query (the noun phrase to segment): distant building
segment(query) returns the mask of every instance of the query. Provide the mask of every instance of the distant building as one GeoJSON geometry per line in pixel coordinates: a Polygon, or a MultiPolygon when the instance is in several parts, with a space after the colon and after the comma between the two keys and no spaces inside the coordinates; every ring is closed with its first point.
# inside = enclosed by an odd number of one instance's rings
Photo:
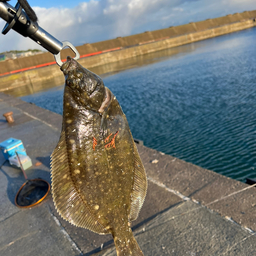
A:
{"type": "Polygon", "coordinates": [[[25,52],[17,53],[16,56],[17,58],[22,57],[26,57],[39,54],[44,52],[38,51],[27,51],[25,52]]]}
{"type": "Polygon", "coordinates": [[[32,55],[34,54],[30,51],[26,51],[28,52],[24,52],[18,53],[15,55],[18,57],[27,57],[32,55]]]}
{"type": "Polygon", "coordinates": [[[5,54],[7,60],[8,59],[16,59],[17,58],[15,53],[9,52],[8,52],[5,54]]]}
{"type": "Polygon", "coordinates": [[[11,51],[9,52],[5,52],[4,54],[0,54],[0,61],[2,61],[10,59],[15,59],[21,57],[26,57],[34,55],[44,53],[41,51],[29,51],[16,53],[11,51]],[[4,56],[5,56],[5,58],[1,57],[4,56]]]}

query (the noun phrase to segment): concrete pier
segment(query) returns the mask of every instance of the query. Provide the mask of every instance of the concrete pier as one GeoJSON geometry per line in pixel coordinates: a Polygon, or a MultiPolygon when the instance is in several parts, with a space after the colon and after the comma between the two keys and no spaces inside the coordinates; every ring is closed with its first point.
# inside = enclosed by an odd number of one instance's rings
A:
{"type": "MultiPolygon", "coordinates": [[[[192,255],[196,256],[201,255],[205,256],[220,255],[241,256],[256,255],[256,188],[223,176],[138,144],[138,149],[146,169],[148,180],[148,192],[144,205],[138,218],[132,225],[137,240],[145,256],[154,255],[173,255],[177,256],[192,255]]],[[[20,169],[10,166],[0,154],[0,255],[10,256],[17,255],[31,256],[38,255],[54,256],[59,255],[116,255],[113,245],[113,241],[110,235],[102,236],[80,228],[75,227],[60,218],[53,205],[51,194],[37,207],[26,209],[17,208],[14,203],[15,195],[21,185],[25,182],[20,169]]],[[[12,137],[22,140],[29,156],[32,160],[33,166],[26,171],[28,178],[31,179],[40,177],[50,182],[50,155],[58,141],[60,133],[62,116],[10,96],[0,93],[0,142],[12,137]],[[14,123],[8,124],[2,115],[9,111],[13,112],[14,123]],[[38,162],[42,164],[36,166],[38,162]]]]}

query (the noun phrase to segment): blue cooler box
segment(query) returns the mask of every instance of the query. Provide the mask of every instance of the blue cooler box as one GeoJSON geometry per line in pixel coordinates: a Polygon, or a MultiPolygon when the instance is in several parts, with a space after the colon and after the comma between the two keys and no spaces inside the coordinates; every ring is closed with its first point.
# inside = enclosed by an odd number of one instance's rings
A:
{"type": "Polygon", "coordinates": [[[24,147],[22,141],[14,138],[10,138],[0,143],[0,148],[6,160],[8,160],[10,156],[11,157],[15,155],[16,155],[16,150],[19,154],[20,155],[27,155],[24,147]]]}

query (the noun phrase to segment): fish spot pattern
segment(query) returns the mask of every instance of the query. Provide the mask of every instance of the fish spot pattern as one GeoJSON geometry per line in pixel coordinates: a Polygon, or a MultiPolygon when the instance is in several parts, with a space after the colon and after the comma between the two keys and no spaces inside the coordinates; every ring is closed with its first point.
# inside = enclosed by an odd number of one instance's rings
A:
{"type": "Polygon", "coordinates": [[[64,219],[77,226],[88,229],[101,234],[111,233],[114,239],[117,255],[122,256],[134,255],[143,256],[129,226],[131,221],[136,219],[146,196],[147,184],[145,172],[131,134],[127,120],[117,100],[110,90],[105,87],[101,78],[84,68],[77,62],[69,57],[61,68],[66,78],[63,109],[63,126],[61,136],[57,146],[51,156],[52,182],[52,188],[54,204],[60,214],[64,219]]]}

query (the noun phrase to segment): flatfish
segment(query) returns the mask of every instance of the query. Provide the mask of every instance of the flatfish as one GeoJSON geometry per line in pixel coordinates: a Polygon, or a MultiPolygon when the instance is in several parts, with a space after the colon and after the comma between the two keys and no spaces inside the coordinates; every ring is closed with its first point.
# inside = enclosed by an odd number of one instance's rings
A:
{"type": "Polygon", "coordinates": [[[147,183],[145,171],[132,137],[127,120],[116,98],[104,84],[101,78],[83,67],[73,59],[67,56],[67,60],[61,67],[65,77],[62,130],[59,141],[51,156],[51,167],[52,189],[54,204],[62,218],[79,227],[85,228],[100,234],[112,233],[118,256],[134,255],[139,256],[143,254],[132,233],[130,222],[136,219],[143,204],[146,195],[147,183]]]}

